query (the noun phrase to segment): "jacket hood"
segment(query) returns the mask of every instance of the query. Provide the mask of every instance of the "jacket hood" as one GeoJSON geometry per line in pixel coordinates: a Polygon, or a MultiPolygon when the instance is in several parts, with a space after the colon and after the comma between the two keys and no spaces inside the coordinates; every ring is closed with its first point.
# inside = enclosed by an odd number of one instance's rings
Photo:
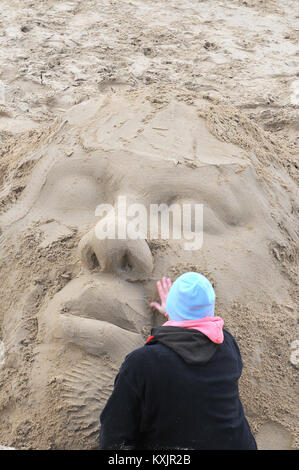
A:
{"type": "Polygon", "coordinates": [[[176,326],[161,326],[152,328],[151,335],[147,340],[146,345],[151,345],[160,343],[171,349],[181,357],[186,363],[195,365],[207,363],[214,355],[218,347],[218,344],[212,341],[204,334],[201,331],[189,328],[176,326]]]}
{"type": "Polygon", "coordinates": [[[218,316],[214,317],[206,316],[202,318],[182,321],[176,321],[170,320],[163,324],[163,326],[167,326],[184,327],[190,329],[194,329],[199,331],[209,338],[212,342],[217,343],[222,343],[224,338],[223,333],[223,328],[224,322],[222,318],[218,316]]]}

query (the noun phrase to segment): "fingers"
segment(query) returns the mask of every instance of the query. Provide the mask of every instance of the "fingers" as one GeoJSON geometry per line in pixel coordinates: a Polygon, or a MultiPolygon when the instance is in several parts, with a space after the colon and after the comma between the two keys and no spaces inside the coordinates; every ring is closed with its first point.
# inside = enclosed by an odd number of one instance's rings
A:
{"type": "Polygon", "coordinates": [[[158,311],[164,315],[167,315],[165,309],[166,299],[172,284],[170,278],[163,277],[161,280],[157,281],[157,288],[161,301],[161,305],[157,302],[152,302],[151,301],[150,306],[157,309],[158,311]]]}
{"type": "Polygon", "coordinates": [[[168,293],[168,282],[165,276],[164,278],[163,276],[162,280],[162,284],[164,292],[165,300],[168,293]]]}
{"type": "Polygon", "coordinates": [[[162,280],[157,282],[158,291],[162,302],[164,302],[166,301],[167,293],[168,293],[166,289],[165,288],[165,280],[163,277],[162,280]]]}
{"type": "Polygon", "coordinates": [[[150,306],[157,309],[159,311],[161,311],[161,305],[157,302],[154,302],[150,303],[150,306]]]}
{"type": "Polygon", "coordinates": [[[160,298],[162,302],[165,301],[165,297],[163,283],[160,281],[157,282],[157,287],[160,298]]]}
{"type": "Polygon", "coordinates": [[[166,301],[167,296],[172,285],[170,278],[163,277],[161,282],[163,289],[164,296],[166,301]]]}
{"type": "Polygon", "coordinates": [[[165,316],[169,319],[169,317],[165,310],[165,307],[156,302],[152,302],[151,304],[150,302],[150,306],[157,309],[159,312],[161,314],[165,316]]]}
{"type": "Polygon", "coordinates": [[[170,279],[170,278],[163,277],[162,280],[157,282],[157,286],[158,292],[160,296],[162,302],[165,302],[169,291],[171,287],[172,283],[170,279]]]}

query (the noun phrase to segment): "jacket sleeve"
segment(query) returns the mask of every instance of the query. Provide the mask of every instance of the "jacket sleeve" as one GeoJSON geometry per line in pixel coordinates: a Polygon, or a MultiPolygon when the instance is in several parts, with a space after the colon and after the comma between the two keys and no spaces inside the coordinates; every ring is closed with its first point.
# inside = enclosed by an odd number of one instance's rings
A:
{"type": "MultiPolygon", "coordinates": [[[[128,450],[135,449],[137,444],[137,439],[139,434],[140,412],[140,400],[135,389],[129,378],[130,374],[126,374],[129,368],[125,360],[115,379],[113,391],[104,408],[100,416],[100,422],[101,424],[99,440],[99,450],[128,450]]],[[[130,370],[131,374],[134,371],[130,370]]]]}

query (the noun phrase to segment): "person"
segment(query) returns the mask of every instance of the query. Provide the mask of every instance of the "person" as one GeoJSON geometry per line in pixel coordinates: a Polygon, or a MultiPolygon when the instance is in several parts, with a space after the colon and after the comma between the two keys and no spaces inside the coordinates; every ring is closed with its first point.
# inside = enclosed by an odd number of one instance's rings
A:
{"type": "Polygon", "coordinates": [[[172,285],[170,278],[164,278],[156,283],[162,304],[153,301],[150,305],[168,318],[162,326],[153,327],[150,336],[143,346],[133,351],[126,356],[115,379],[113,391],[100,416],[99,449],[156,450],[178,449],[197,450],[257,450],[257,445],[244,412],[239,396],[238,381],[242,372],[242,359],[237,343],[231,334],[223,328],[224,323],[221,317],[214,315],[215,301],[215,292],[209,280],[204,276],[195,272],[187,272],[178,277],[172,285]]]}

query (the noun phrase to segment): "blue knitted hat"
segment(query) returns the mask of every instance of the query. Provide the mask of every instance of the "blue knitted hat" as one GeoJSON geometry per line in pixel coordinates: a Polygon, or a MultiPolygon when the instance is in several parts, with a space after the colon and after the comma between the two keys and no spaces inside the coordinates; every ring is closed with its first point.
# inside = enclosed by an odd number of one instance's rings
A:
{"type": "Polygon", "coordinates": [[[195,272],[187,272],[177,278],[171,287],[166,300],[166,311],[169,316],[170,320],[179,321],[199,319],[208,316],[214,316],[215,296],[214,290],[209,280],[204,276],[195,272]]]}

